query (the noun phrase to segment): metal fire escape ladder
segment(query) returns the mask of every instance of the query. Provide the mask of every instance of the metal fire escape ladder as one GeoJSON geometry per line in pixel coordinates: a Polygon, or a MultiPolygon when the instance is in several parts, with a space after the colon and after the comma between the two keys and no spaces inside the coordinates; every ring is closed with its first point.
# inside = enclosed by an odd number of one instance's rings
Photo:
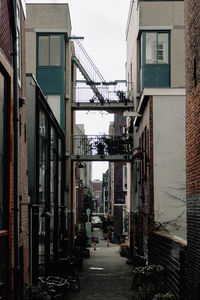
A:
{"type": "Polygon", "coordinates": [[[104,87],[104,91],[100,91],[97,87],[97,83],[99,83],[106,82],[102,75],[97,68],[90,57],[89,56],[79,40],[75,40],[74,43],[74,52],[72,56],[72,59],[74,63],[80,71],[87,83],[93,91],[97,98],[102,104],[105,102],[106,90],[107,88],[104,87]]]}

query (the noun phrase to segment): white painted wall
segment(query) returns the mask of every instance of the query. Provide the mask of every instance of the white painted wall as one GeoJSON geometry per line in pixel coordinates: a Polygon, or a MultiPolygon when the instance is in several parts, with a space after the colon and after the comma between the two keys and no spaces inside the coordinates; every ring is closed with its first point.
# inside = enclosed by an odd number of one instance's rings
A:
{"type": "Polygon", "coordinates": [[[186,239],[186,209],[185,170],[185,96],[153,96],[153,145],[154,167],[154,197],[155,217],[155,221],[158,222],[164,223],[169,231],[169,235],[174,235],[184,239],[186,239]]]}

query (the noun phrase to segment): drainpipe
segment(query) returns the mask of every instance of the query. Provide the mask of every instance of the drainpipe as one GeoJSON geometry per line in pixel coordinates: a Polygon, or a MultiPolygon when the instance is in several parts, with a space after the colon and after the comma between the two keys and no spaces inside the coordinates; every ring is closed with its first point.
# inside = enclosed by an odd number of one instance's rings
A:
{"type": "Polygon", "coordinates": [[[16,5],[17,5],[15,0],[10,0],[11,12],[11,24],[13,32],[12,31],[13,39],[13,67],[14,81],[13,79],[14,85],[13,89],[14,99],[14,110],[13,114],[14,134],[14,299],[17,300],[19,299],[19,242],[19,232],[18,227],[19,229],[18,214],[18,157],[19,145],[18,147],[19,139],[19,129],[18,131],[19,125],[19,114],[18,91],[18,81],[17,58],[17,37],[16,14],[16,5]]]}

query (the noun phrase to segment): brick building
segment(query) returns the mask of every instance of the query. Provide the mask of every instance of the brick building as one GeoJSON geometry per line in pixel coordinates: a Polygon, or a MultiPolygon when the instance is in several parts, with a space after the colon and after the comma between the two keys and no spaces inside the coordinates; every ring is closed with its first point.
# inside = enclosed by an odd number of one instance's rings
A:
{"type": "MultiPolygon", "coordinates": [[[[114,235],[117,241],[118,240],[122,237],[123,233],[123,210],[125,205],[125,201],[127,192],[127,186],[125,186],[124,180],[124,176],[126,167],[126,163],[124,162],[114,162],[113,165],[113,190],[114,198],[112,204],[112,214],[114,218],[114,235]]],[[[114,135],[118,136],[122,136],[126,127],[126,118],[122,116],[116,114],[114,117],[113,131],[114,135]]]]}
{"type": "Polygon", "coordinates": [[[184,299],[185,287],[184,261],[186,245],[186,202],[185,179],[185,69],[184,36],[184,1],[146,0],[131,1],[126,33],[127,45],[127,57],[126,72],[130,90],[133,96],[135,109],[141,116],[132,118],[132,123],[129,129],[133,134],[134,139],[133,162],[130,170],[130,179],[132,180],[130,197],[132,202],[130,209],[131,221],[133,228],[131,235],[134,241],[133,248],[137,254],[146,256],[148,263],[160,264],[166,267],[168,271],[168,278],[167,282],[177,298],[184,299]],[[172,280],[175,273],[177,281],[172,280]],[[168,249],[171,249],[169,254],[168,249]]]}
{"type": "Polygon", "coordinates": [[[199,119],[200,112],[200,60],[199,56],[200,46],[200,38],[199,34],[200,26],[200,2],[197,0],[185,0],[185,26],[186,58],[186,93],[187,97],[186,102],[186,183],[187,205],[187,240],[188,246],[187,253],[188,261],[187,259],[188,281],[188,299],[197,300],[200,296],[200,271],[199,267],[200,263],[200,255],[199,240],[200,232],[199,225],[200,193],[200,117],[199,119]]]}
{"type": "Polygon", "coordinates": [[[102,181],[98,180],[93,180],[92,183],[92,192],[93,198],[92,198],[94,210],[92,211],[96,213],[103,212],[102,194],[102,181]]]}
{"type": "Polygon", "coordinates": [[[1,284],[0,295],[2,299],[17,299],[22,296],[24,282],[29,282],[29,250],[28,205],[28,186],[26,128],[26,99],[25,76],[25,50],[24,29],[26,13],[25,5],[25,1],[1,1],[0,10],[0,103],[1,107],[0,118],[1,122],[0,129],[0,204],[1,209],[0,220],[0,247],[2,251],[0,259],[0,280],[1,284]]]}

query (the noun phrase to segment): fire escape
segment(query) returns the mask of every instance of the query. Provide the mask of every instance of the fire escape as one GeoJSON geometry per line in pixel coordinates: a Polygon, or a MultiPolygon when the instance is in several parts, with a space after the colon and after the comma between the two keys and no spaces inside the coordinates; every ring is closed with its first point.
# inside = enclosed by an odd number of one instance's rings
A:
{"type": "MultiPolygon", "coordinates": [[[[133,112],[133,99],[127,94],[127,85],[126,81],[118,80],[120,81],[106,82],[105,80],[89,56],[79,40],[75,39],[73,44],[74,46],[72,60],[75,66],[79,69],[85,80],[77,80],[73,83],[72,90],[75,100],[71,104],[72,111],[83,110],[87,111],[89,110],[98,111],[103,110],[112,113],[117,113],[121,114],[125,111],[133,112]]],[[[76,135],[72,136],[72,145],[73,149],[71,159],[75,161],[129,161],[131,158],[131,150],[133,147],[133,142],[132,135],[127,132],[120,136],[110,136],[106,135],[100,136],[88,136],[84,135],[78,136],[76,135]]]]}

